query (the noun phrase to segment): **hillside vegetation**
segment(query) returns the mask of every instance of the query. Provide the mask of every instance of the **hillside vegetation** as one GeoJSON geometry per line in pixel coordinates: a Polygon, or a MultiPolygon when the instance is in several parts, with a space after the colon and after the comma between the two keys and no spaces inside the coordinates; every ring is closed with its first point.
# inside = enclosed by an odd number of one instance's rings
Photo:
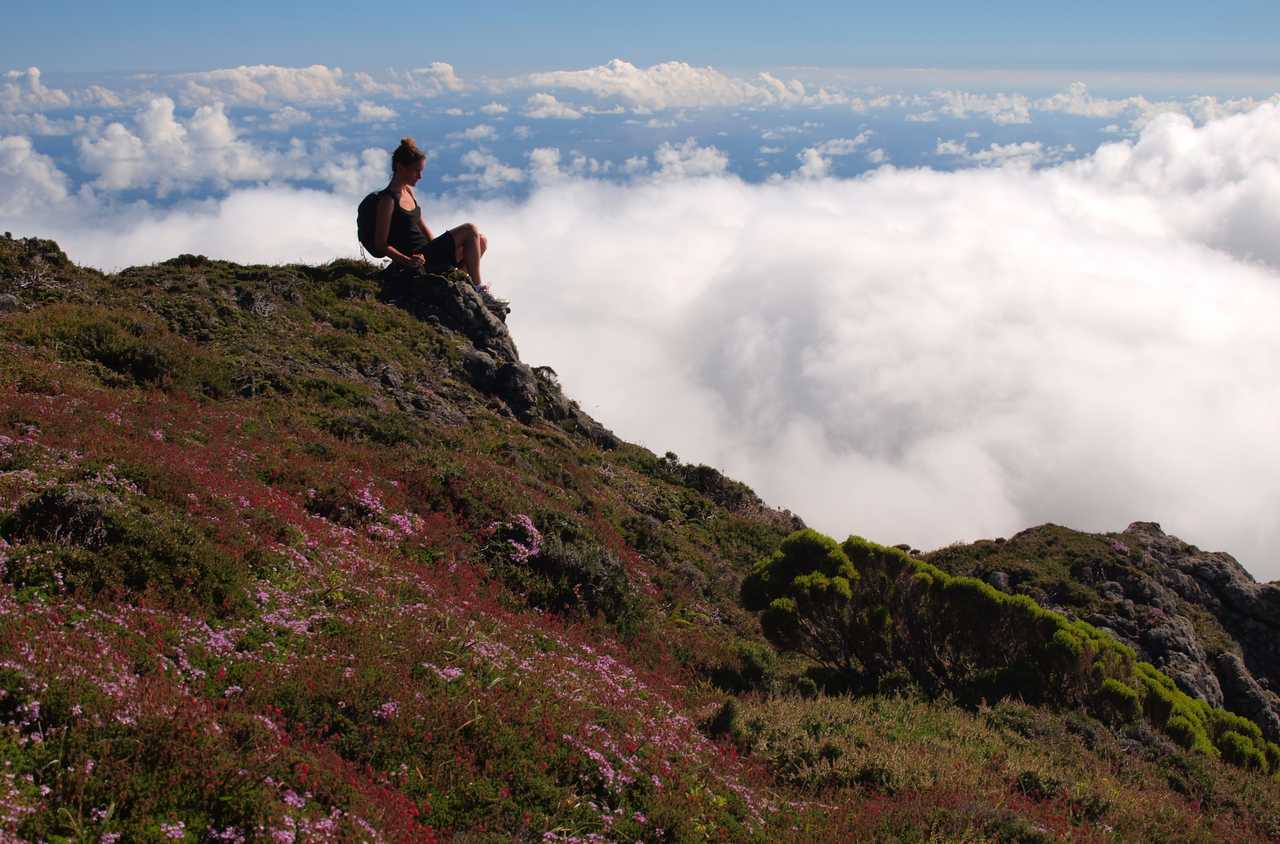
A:
{"type": "Polygon", "coordinates": [[[108,275],[75,266],[49,241],[1,239],[0,252],[0,838],[51,842],[222,841],[1272,840],[1280,834],[1276,751],[1255,723],[1192,697],[1104,630],[865,540],[829,541],[719,472],[620,441],[563,394],[551,370],[521,363],[502,319],[460,276],[389,284],[367,263],[247,267],[190,256],[108,275]]]}

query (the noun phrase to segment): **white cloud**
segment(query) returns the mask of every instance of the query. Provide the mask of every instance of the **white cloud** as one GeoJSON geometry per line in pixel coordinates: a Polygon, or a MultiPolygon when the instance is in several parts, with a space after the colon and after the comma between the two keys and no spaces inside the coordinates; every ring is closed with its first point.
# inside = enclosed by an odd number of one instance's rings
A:
{"type": "Polygon", "coordinates": [[[448,137],[469,140],[491,140],[497,137],[497,133],[494,127],[488,124],[479,124],[460,132],[450,133],[448,137]]]}
{"type": "Polygon", "coordinates": [[[727,172],[729,160],[726,154],[714,146],[698,146],[695,138],[688,138],[678,146],[665,142],[654,152],[654,161],[658,168],[656,179],[678,179],[720,176],[727,172]]]}
{"type": "Polygon", "coordinates": [[[443,110],[443,113],[449,116],[465,116],[466,112],[462,109],[458,107],[450,107],[443,110]]]}
{"type": "Polygon", "coordinates": [[[376,78],[366,72],[357,72],[352,75],[355,90],[367,95],[385,95],[400,99],[437,97],[466,90],[467,86],[450,64],[443,62],[434,62],[427,66],[405,71],[390,71],[381,78],[376,78]]]}
{"type": "Polygon", "coordinates": [[[317,174],[322,180],[333,186],[335,193],[339,195],[356,198],[383,187],[390,180],[391,170],[391,155],[384,149],[367,148],[361,152],[359,156],[344,155],[321,165],[317,174]]]}
{"type": "Polygon", "coordinates": [[[528,97],[524,116],[535,119],[578,119],[582,117],[582,113],[565,103],[559,102],[555,96],[547,93],[537,93],[528,97]]]}
{"type": "Polygon", "coordinates": [[[88,172],[97,174],[94,185],[111,191],[153,186],[160,194],[190,188],[205,181],[221,186],[235,182],[256,181],[305,175],[309,168],[296,146],[291,154],[269,152],[239,138],[221,103],[199,107],[186,122],[176,118],[173,100],[157,97],[135,116],[135,132],[117,122],[78,138],[76,144],[82,165],[88,172]]]}
{"type": "MultiPolygon", "coordinates": [[[[625,437],[718,466],[824,531],[925,546],[1012,532],[1047,520],[1088,530],[1118,530],[1133,519],[1152,519],[1202,547],[1232,551],[1259,577],[1279,576],[1280,440],[1275,437],[1275,408],[1280,406],[1280,239],[1280,107],[1265,105],[1200,127],[1184,115],[1159,115],[1135,141],[1109,144],[1083,160],[1043,169],[979,168],[953,172],[885,167],[855,179],[749,184],[725,174],[725,154],[690,140],[653,156],[664,177],[615,182],[569,176],[557,150],[543,156],[562,176],[536,185],[527,200],[446,198],[436,213],[442,227],[474,219],[491,239],[487,279],[517,305],[509,321],[527,361],[554,365],[571,395],[625,437]]],[[[13,214],[0,198],[0,226],[58,238],[73,258],[110,267],[191,252],[251,261],[323,260],[355,252],[351,201],[324,192],[248,189],[197,207],[123,215],[13,214]]],[[[51,172],[38,160],[13,168],[36,186],[51,172]]],[[[476,150],[467,164],[478,175],[501,162],[476,150]]],[[[31,161],[29,146],[18,143],[13,161],[31,161]]]]}
{"type": "Polygon", "coordinates": [[[270,65],[245,66],[176,75],[172,78],[181,85],[180,101],[186,105],[210,104],[216,102],[228,104],[265,106],[274,103],[337,103],[350,93],[342,70],[317,64],[309,67],[295,68],[270,65]]]}
{"type": "Polygon", "coordinates": [[[42,112],[9,114],[0,113],[0,132],[40,136],[65,136],[100,130],[104,123],[102,117],[96,115],[88,118],[78,114],[67,118],[50,118],[42,112]]]}
{"type": "Polygon", "coordinates": [[[512,131],[513,136],[522,140],[529,138],[531,131],[529,126],[525,125],[517,125],[512,131]]]}
{"type": "Polygon", "coordinates": [[[124,100],[116,93],[98,84],[93,84],[80,91],[75,92],[75,98],[78,103],[92,107],[109,108],[118,108],[124,106],[124,100]]]}
{"type": "Polygon", "coordinates": [[[831,172],[830,157],[850,155],[865,144],[872,135],[871,130],[865,130],[853,138],[834,138],[804,149],[796,157],[802,163],[795,172],[796,176],[803,179],[814,179],[827,177],[831,172]]]}
{"type": "Polygon", "coordinates": [[[295,126],[309,123],[313,120],[310,113],[291,106],[286,106],[272,113],[268,122],[270,128],[277,131],[283,131],[295,126]]]}
{"type": "Polygon", "coordinates": [[[444,177],[444,181],[473,184],[484,189],[495,189],[511,183],[522,182],[526,177],[524,170],[502,163],[492,152],[476,149],[468,152],[462,156],[461,161],[471,172],[444,177]]]}
{"type": "Polygon", "coordinates": [[[397,113],[394,109],[367,101],[360,101],[357,105],[357,120],[368,123],[389,121],[397,117],[397,113]]]}
{"type": "Polygon", "coordinates": [[[866,158],[868,162],[878,165],[889,161],[890,157],[886,150],[880,148],[876,148],[866,152],[866,158]]]}
{"type": "Polygon", "coordinates": [[[47,88],[41,80],[41,71],[36,67],[29,67],[25,71],[15,70],[7,71],[3,77],[4,81],[0,88],[0,112],[35,111],[49,109],[65,108],[71,105],[71,98],[63,90],[47,88]]]}
{"type": "Polygon", "coordinates": [[[957,157],[981,165],[1030,167],[1048,162],[1060,161],[1075,149],[1069,145],[1065,147],[1046,147],[1040,142],[1029,141],[1004,144],[992,143],[988,147],[971,152],[964,142],[953,140],[944,141],[939,139],[935,148],[935,155],[957,157]]]}
{"type": "Polygon", "coordinates": [[[428,92],[439,94],[458,92],[464,90],[466,86],[462,79],[458,77],[450,64],[443,62],[432,62],[429,66],[415,69],[409,72],[410,77],[414,80],[415,85],[414,92],[428,92]]]}
{"type": "Polygon", "coordinates": [[[696,67],[683,62],[673,61],[642,68],[620,59],[614,59],[605,65],[579,70],[536,73],[506,81],[504,85],[511,87],[565,88],[589,93],[599,98],[622,101],[633,107],[657,110],[676,107],[723,107],[743,105],[819,105],[843,102],[842,96],[820,89],[811,95],[799,81],[785,81],[763,72],[750,81],[733,78],[711,67],[696,67]]]}
{"type": "MultiPolygon", "coordinates": [[[[563,162],[561,152],[558,148],[539,147],[528,152],[530,174],[535,184],[542,185],[563,181],[571,177],[590,177],[603,176],[614,172],[615,168],[612,162],[601,161],[577,151],[570,151],[568,162],[563,162]]],[[[629,158],[630,169],[623,170],[630,175],[645,170],[643,166],[637,168],[629,158]]]]}
{"type": "Polygon", "coordinates": [[[830,160],[822,155],[814,148],[810,147],[803,150],[795,157],[801,162],[801,166],[794,172],[797,177],[803,179],[818,179],[825,178],[830,175],[830,160]]]}
{"type": "Polygon", "coordinates": [[[19,218],[23,215],[45,211],[51,206],[61,205],[68,195],[67,178],[57,167],[51,158],[36,151],[28,138],[21,136],[0,137],[0,211],[7,217],[19,218]]]}
{"type": "Polygon", "coordinates": [[[1035,108],[1040,111],[1057,112],[1102,119],[1113,118],[1130,109],[1144,109],[1148,104],[1143,97],[1132,97],[1119,100],[1093,97],[1089,92],[1086,84],[1082,82],[1074,82],[1064,91],[1035,102],[1035,108]]]}
{"type": "Polygon", "coordinates": [[[509,107],[494,101],[483,106],[479,109],[482,113],[490,115],[496,115],[503,114],[509,111],[509,107]]]}
{"type": "Polygon", "coordinates": [[[932,106],[928,111],[907,116],[907,120],[913,122],[934,122],[943,116],[962,120],[974,114],[985,116],[1000,125],[1031,123],[1031,100],[1024,95],[1003,93],[989,94],[942,90],[932,92],[929,96],[932,106]]]}
{"type": "Polygon", "coordinates": [[[852,138],[835,138],[817,144],[814,148],[819,155],[828,156],[842,156],[851,154],[864,145],[870,138],[873,133],[869,130],[865,130],[852,138]]]}

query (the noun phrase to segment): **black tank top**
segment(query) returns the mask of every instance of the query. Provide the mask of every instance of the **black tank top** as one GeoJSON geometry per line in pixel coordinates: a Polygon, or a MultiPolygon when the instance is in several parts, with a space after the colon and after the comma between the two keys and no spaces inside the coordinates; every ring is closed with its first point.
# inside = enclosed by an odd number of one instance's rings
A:
{"type": "Polygon", "coordinates": [[[425,251],[429,241],[420,229],[421,209],[414,197],[414,207],[412,211],[406,211],[400,206],[398,198],[395,193],[388,189],[382,193],[392,199],[393,209],[388,234],[387,242],[406,256],[425,251]]]}

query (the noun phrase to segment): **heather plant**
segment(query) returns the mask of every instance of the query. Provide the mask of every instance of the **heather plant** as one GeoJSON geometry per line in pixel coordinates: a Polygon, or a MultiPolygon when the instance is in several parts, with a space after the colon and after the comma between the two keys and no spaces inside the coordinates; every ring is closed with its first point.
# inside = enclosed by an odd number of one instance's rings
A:
{"type": "Polygon", "coordinates": [[[64,360],[81,360],[100,367],[101,376],[111,385],[135,384],[148,387],[178,388],[216,398],[231,393],[231,370],[229,364],[218,355],[189,343],[151,315],[92,306],[57,303],[6,322],[2,334],[26,344],[49,349],[64,360]]]}
{"type": "Polygon", "coordinates": [[[248,573],[235,559],[223,553],[187,520],[179,518],[161,503],[125,489],[87,483],[75,483],[51,487],[22,501],[15,511],[0,521],[0,534],[13,548],[3,578],[19,589],[94,593],[118,591],[152,594],[173,605],[192,606],[220,613],[242,606],[248,573]]]}
{"type": "Polygon", "coordinates": [[[572,520],[550,513],[544,516],[544,528],[540,530],[528,515],[518,514],[509,522],[497,522],[490,526],[490,540],[484,551],[497,574],[533,606],[572,617],[589,618],[598,615],[622,630],[634,631],[642,612],[640,603],[618,558],[602,546],[590,540],[583,528],[572,520]]]}

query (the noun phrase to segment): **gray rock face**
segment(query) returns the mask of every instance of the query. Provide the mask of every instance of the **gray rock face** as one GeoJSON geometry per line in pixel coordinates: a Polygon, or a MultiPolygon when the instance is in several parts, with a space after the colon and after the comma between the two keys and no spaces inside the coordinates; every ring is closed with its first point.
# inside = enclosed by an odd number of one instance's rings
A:
{"type": "Polygon", "coordinates": [[[1272,690],[1280,681],[1280,583],[1259,584],[1229,554],[1204,552],[1164,533],[1157,523],[1139,522],[1130,525],[1120,537],[1129,547],[1143,549],[1130,565],[1108,568],[1105,581],[1095,584],[1099,594],[1109,599],[1107,611],[1092,615],[1088,621],[1111,630],[1136,648],[1143,657],[1171,676],[1187,693],[1254,719],[1272,741],[1280,741],[1280,699],[1272,690]]]}
{"type": "Polygon", "coordinates": [[[383,298],[405,308],[420,318],[467,338],[468,346],[462,350],[462,368],[468,381],[480,391],[497,399],[506,410],[524,422],[547,421],[587,437],[601,447],[612,448],[619,444],[617,437],[564,396],[552,372],[543,366],[535,370],[521,361],[513,339],[505,324],[508,308],[505,304],[476,289],[464,273],[456,272],[447,275],[419,274],[392,271],[383,275],[383,298]]]}

